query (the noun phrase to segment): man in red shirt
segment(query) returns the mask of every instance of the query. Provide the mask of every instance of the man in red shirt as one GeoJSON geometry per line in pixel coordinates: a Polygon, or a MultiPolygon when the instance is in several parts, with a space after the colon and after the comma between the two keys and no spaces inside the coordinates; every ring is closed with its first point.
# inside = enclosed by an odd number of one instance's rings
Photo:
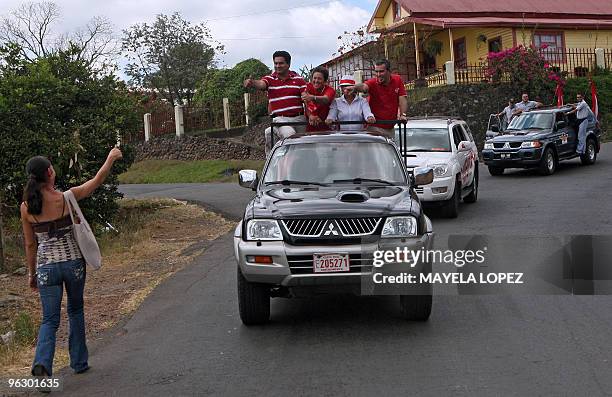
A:
{"type": "MultiPolygon", "coordinates": [[[[259,80],[247,79],[244,82],[244,88],[254,87],[263,91],[267,91],[268,96],[269,108],[274,122],[307,122],[306,118],[304,114],[304,105],[302,101],[301,95],[306,89],[306,83],[303,78],[296,73],[289,70],[291,61],[291,57],[289,53],[285,51],[276,51],[273,55],[274,68],[275,72],[270,75],[265,76],[259,80]]],[[[304,132],[306,126],[284,126],[280,127],[275,127],[274,132],[278,138],[286,138],[298,132],[304,132]]],[[[271,127],[265,130],[266,154],[271,150],[271,127]]]]}
{"type": "MultiPolygon", "coordinates": [[[[377,120],[406,120],[407,116],[408,103],[407,96],[404,84],[400,76],[396,74],[392,74],[390,62],[386,59],[381,59],[375,62],[375,73],[377,77],[368,80],[364,83],[356,84],[354,90],[360,92],[369,94],[370,98],[369,103],[372,112],[377,120]],[[398,106],[399,108],[399,117],[398,114],[398,106]]],[[[390,138],[394,138],[394,125],[384,124],[376,124],[368,127],[368,131],[380,133],[390,138]]]]}
{"type": "Polygon", "coordinates": [[[312,70],[311,75],[311,82],[307,84],[306,92],[302,93],[302,98],[306,105],[307,114],[309,120],[309,124],[306,128],[307,132],[327,131],[330,128],[324,122],[327,118],[331,103],[335,100],[336,91],[328,85],[329,72],[326,68],[319,66],[312,70]]]}

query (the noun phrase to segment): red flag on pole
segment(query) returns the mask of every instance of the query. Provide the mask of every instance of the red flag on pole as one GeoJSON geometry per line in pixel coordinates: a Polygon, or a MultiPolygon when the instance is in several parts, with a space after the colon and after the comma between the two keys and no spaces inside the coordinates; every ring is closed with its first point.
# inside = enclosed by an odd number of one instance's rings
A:
{"type": "Polygon", "coordinates": [[[590,86],[592,99],[592,110],[594,114],[596,119],[598,119],[598,105],[597,92],[595,84],[593,80],[591,78],[590,82],[590,86]]]}
{"type": "Polygon", "coordinates": [[[564,96],[563,87],[559,82],[555,90],[555,95],[557,98],[557,107],[559,108],[563,106],[564,105],[564,101],[563,94],[564,96]]]}

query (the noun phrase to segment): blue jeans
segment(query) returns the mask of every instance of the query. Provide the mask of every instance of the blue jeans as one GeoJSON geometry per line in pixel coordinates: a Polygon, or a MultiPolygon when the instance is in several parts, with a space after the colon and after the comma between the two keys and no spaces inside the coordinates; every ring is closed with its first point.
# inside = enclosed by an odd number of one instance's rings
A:
{"type": "Polygon", "coordinates": [[[48,374],[51,375],[56,341],[56,334],[60,321],[61,304],[64,285],[67,293],[67,309],[70,327],[69,336],[70,367],[77,372],[84,370],[88,367],[88,350],[86,345],[84,313],[83,308],[83,296],[86,274],[85,262],[81,259],[76,260],[49,264],[41,266],[37,269],[37,283],[41,300],[43,317],[39,332],[34,361],[34,365],[40,364],[44,366],[48,374]]]}

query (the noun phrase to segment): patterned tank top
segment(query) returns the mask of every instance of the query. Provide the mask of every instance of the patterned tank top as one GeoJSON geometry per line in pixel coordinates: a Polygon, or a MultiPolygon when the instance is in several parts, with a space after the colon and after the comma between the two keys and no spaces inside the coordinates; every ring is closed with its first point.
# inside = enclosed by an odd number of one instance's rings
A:
{"type": "Polygon", "coordinates": [[[37,257],[37,267],[52,263],[62,262],[79,259],[83,257],[73,234],[72,221],[69,214],[53,221],[42,222],[31,224],[36,235],[38,244],[37,257]]]}

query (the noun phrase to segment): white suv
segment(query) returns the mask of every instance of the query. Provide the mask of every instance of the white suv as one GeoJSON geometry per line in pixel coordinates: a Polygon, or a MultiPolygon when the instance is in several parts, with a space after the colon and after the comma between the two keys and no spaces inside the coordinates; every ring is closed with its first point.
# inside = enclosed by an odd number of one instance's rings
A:
{"type": "Polygon", "coordinates": [[[395,140],[400,148],[409,171],[417,167],[427,166],[434,169],[434,180],[432,184],[416,188],[416,193],[422,203],[441,206],[446,216],[452,218],[457,217],[461,199],[468,204],[476,202],[478,194],[478,151],[469,127],[464,121],[456,118],[438,117],[432,118],[411,118],[406,125],[405,137],[401,132],[403,127],[397,126],[395,132],[395,140]]]}

